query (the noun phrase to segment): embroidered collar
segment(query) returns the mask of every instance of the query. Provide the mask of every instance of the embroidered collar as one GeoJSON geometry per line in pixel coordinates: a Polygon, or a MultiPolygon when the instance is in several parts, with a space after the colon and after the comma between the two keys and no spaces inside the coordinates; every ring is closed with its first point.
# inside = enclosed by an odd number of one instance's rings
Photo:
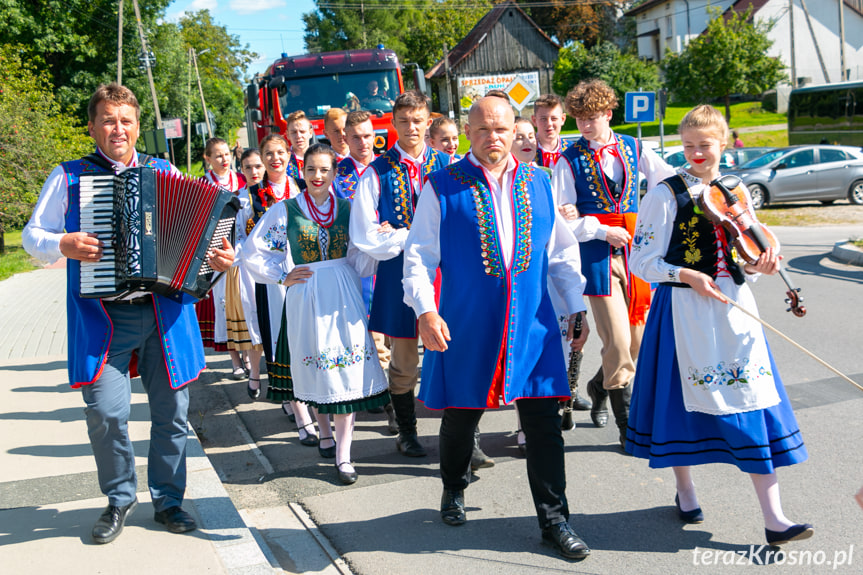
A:
{"type": "MultiPolygon", "coordinates": [[[[502,277],[506,272],[495,215],[492,193],[488,186],[486,173],[483,167],[475,163],[476,159],[467,154],[468,161],[451,164],[445,168],[452,177],[464,185],[470,186],[475,208],[480,241],[480,250],[481,262],[486,274],[495,277],[502,277]]],[[[508,164],[508,170],[514,170],[511,187],[515,220],[513,230],[515,237],[511,268],[511,272],[514,276],[524,271],[530,266],[531,252],[532,209],[527,185],[533,180],[535,168],[529,164],[519,162],[511,155],[508,164]]]]}

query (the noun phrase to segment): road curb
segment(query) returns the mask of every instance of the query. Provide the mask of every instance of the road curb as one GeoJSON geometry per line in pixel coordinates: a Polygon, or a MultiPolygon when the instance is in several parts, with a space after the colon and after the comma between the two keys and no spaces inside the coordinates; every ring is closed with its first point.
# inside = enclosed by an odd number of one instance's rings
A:
{"type": "Polygon", "coordinates": [[[255,537],[252,531],[246,524],[224,487],[216,471],[206,454],[193,428],[189,424],[186,448],[189,465],[189,475],[195,474],[194,480],[188,482],[186,496],[192,499],[201,521],[202,530],[211,541],[228,574],[233,575],[248,574],[272,575],[275,571],[267,556],[267,550],[263,549],[263,542],[255,537]]]}
{"type": "Polygon", "coordinates": [[[863,250],[858,249],[849,242],[842,241],[835,244],[831,254],[833,258],[850,265],[863,266],[863,250]]]}

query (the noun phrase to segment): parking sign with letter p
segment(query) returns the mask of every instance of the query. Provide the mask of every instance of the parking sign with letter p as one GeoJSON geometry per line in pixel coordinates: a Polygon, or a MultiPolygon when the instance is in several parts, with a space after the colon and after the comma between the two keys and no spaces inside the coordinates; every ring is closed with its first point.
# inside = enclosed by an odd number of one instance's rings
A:
{"type": "Polygon", "coordinates": [[[651,122],[655,120],[655,98],[656,96],[654,92],[627,92],[625,95],[625,121],[628,123],[634,123],[651,122]]]}

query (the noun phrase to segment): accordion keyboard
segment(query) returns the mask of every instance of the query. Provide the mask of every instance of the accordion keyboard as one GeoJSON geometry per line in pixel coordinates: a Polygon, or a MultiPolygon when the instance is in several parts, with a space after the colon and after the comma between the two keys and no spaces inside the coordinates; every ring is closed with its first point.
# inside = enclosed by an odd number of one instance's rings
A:
{"type": "Polygon", "coordinates": [[[82,295],[92,295],[115,291],[117,273],[114,246],[114,174],[104,174],[81,180],[80,193],[80,229],[97,234],[103,245],[103,256],[98,262],[80,262],[80,291],[82,295]]]}

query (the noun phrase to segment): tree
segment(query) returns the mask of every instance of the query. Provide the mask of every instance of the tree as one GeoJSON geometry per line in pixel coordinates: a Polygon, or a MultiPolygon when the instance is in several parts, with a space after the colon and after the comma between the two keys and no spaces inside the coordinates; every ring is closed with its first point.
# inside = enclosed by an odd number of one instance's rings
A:
{"type": "Polygon", "coordinates": [[[725,105],[726,121],[731,121],[730,98],[731,94],[743,94],[758,95],[785,79],[784,66],[778,58],[770,57],[767,53],[773,42],[768,39],[768,34],[776,22],[768,21],[753,21],[751,6],[744,14],[733,12],[729,18],[724,18],[718,9],[711,11],[712,17],[704,33],[691,41],[680,54],[667,53],[662,63],[667,85],[676,100],[704,102],[721,98],[725,105]]]}
{"type": "Polygon", "coordinates": [[[571,42],[579,42],[588,48],[602,42],[617,38],[622,33],[618,28],[619,14],[627,4],[627,0],[609,0],[593,2],[574,2],[567,0],[525,0],[519,4],[543,30],[555,37],[560,44],[567,44],[571,42]]]}
{"type": "Polygon", "coordinates": [[[38,197],[42,184],[59,160],[80,157],[92,151],[92,142],[76,119],[62,112],[50,89],[50,82],[45,71],[40,71],[31,63],[27,62],[28,49],[21,46],[0,45],[0,69],[4,70],[0,78],[0,252],[3,245],[3,235],[7,226],[20,227],[26,222],[38,197]]]}
{"type": "Polygon", "coordinates": [[[416,62],[426,71],[443,57],[443,43],[451,49],[466,36],[479,21],[492,7],[492,2],[483,0],[465,6],[463,0],[437,0],[432,7],[426,9],[423,16],[406,35],[405,41],[407,50],[405,57],[411,62],[416,62]]]}
{"type": "MultiPolygon", "coordinates": [[[[45,0],[38,2],[27,0],[3,0],[0,4],[0,44],[17,44],[22,46],[22,58],[31,61],[37,69],[47,71],[47,78],[54,91],[57,100],[66,112],[83,118],[90,95],[100,83],[116,79],[118,0],[45,0]]],[[[138,50],[131,46],[139,46],[138,35],[131,0],[124,3],[124,76],[130,68],[135,69],[138,65],[138,50]]],[[[139,3],[145,30],[149,30],[164,13],[171,0],[141,0],[139,3]]]]}
{"type": "MultiPolygon", "coordinates": [[[[575,43],[561,49],[556,63],[552,84],[554,91],[559,94],[565,94],[580,81],[595,78],[603,80],[615,90],[619,100],[623,101],[625,92],[640,90],[653,91],[661,86],[658,70],[655,64],[639,60],[634,54],[623,54],[612,42],[602,42],[588,49],[580,43],[575,43]]],[[[612,123],[616,124],[623,121],[624,111],[620,105],[614,112],[612,123]]]]}
{"type": "MultiPolygon", "coordinates": [[[[228,33],[226,28],[215,23],[207,9],[184,14],[177,23],[163,22],[152,26],[148,42],[156,57],[156,65],[152,71],[162,119],[181,118],[185,122],[188,106],[191,101],[193,123],[205,121],[193,69],[191,94],[188,88],[190,65],[190,48],[196,51],[207,110],[214,114],[216,122],[215,135],[230,141],[233,130],[243,123],[243,76],[248,65],[257,55],[239,42],[238,37],[228,33]]],[[[138,97],[142,108],[141,129],[151,129],[156,125],[146,71],[136,67],[127,71],[124,82],[138,97]]],[[[185,145],[177,147],[176,162],[181,165],[185,159],[185,145]]],[[[133,44],[136,50],[140,49],[140,42],[136,37],[133,44]]],[[[200,152],[199,140],[194,138],[196,148],[200,152]]]]}
{"type": "Polygon", "coordinates": [[[406,54],[407,50],[404,40],[408,32],[421,17],[419,7],[425,5],[428,0],[416,2],[417,7],[393,8],[386,0],[366,0],[359,11],[356,7],[356,2],[349,0],[315,0],[316,10],[303,15],[306,30],[304,38],[307,50],[313,52],[368,48],[381,44],[401,55],[406,54]]]}
{"type": "MultiPolygon", "coordinates": [[[[119,4],[117,0],[47,0],[40,2],[25,0],[0,0],[0,43],[19,43],[22,59],[33,63],[34,69],[45,71],[40,77],[53,92],[56,100],[71,117],[86,118],[86,107],[90,96],[99,84],[117,80],[117,29],[119,4]]],[[[166,9],[172,0],[139,0],[142,22],[149,50],[155,55],[154,80],[163,118],[186,117],[189,45],[202,54],[198,62],[208,109],[212,109],[216,117],[218,133],[227,139],[231,130],[242,124],[242,80],[246,66],[257,56],[223,27],[215,23],[207,10],[184,14],[177,23],[163,21],[166,9]]],[[[124,4],[123,33],[123,83],[135,91],[142,108],[141,129],[154,128],[154,113],[145,69],[141,68],[139,57],[143,53],[131,0],[124,4]]],[[[203,120],[199,98],[193,96],[193,118],[203,120]]]]}
{"type": "Polygon", "coordinates": [[[494,3],[489,0],[479,0],[467,3],[462,0],[421,0],[409,4],[402,3],[399,8],[384,0],[368,0],[363,3],[363,10],[357,10],[355,1],[345,0],[316,0],[316,10],[304,15],[306,49],[311,53],[325,51],[371,48],[379,44],[395,51],[402,62],[415,62],[426,69],[442,58],[444,41],[450,49],[467,34],[494,3]]]}

